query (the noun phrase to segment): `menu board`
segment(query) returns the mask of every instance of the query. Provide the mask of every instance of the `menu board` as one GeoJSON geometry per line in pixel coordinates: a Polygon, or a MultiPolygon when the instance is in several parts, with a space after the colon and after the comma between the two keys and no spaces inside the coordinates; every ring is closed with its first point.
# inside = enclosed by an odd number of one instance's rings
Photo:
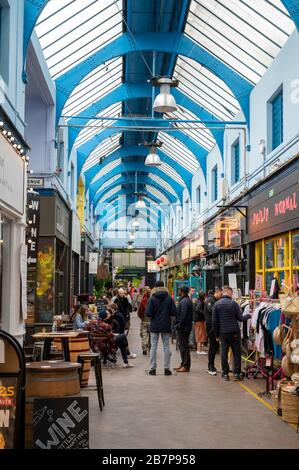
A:
{"type": "Polygon", "coordinates": [[[88,397],[77,397],[34,399],[33,428],[33,447],[36,449],[89,449],[89,430],[88,397]]]}
{"type": "Polygon", "coordinates": [[[0,377],[0,449],[13,449],[14,447],[15,432],[16,420],[16,405],[17,377],[0,377]]]}

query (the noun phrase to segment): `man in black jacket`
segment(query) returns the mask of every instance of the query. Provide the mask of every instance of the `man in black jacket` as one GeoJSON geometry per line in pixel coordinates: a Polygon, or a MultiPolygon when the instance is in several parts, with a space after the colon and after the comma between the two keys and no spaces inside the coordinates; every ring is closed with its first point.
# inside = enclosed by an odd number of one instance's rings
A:
{"type": "Polygon", "coordinates": [[[212,317],[213,329],[216,336],[217,340],[221,342],[221,354],[222,374],[223,380],[229,380],[229,371],[228,356],[229,348],[231,347],[234,359],[234,372],[236,380],[241,380],[241,339],[240,328],[238,322],[243,322],[250,318],[250,314],[243,316],[239,305],[232,299],[233,291],[228,285],[223,288],[223,295],[221,299],[214,304],[212,317]]]}
{"type": "Polygon", "coordinates": [[[179,294],[180,298],[179,302],[177,320],[177,325],[179,346],[181,357],[181,366],[174,369],[178,372],[189,372],[191,365],[191,359],[189,345],[189,339],[190,333],[192,329],[193,313],[193,305],[188,295],[190,289],[186,286],[182,286],[179,290],[179,294]]]}
{"type": "Polygon", "coordinates": [[[206,327],[207,335],[209,340],[208,363],[208,367],[207,372],[211,375],[217,375],[217,370],[215,367],[215,358],[218,347],[218,342],[217,344],[216,336],[213,330],[212,321],[212,316],[213,308],[215,304],[222,296],[222,288],[216,288],[215,291],[211,290],[208,291],[208,295],[205,301],[204,310],[204,314],[206,323],[206,327]]]}
{"type": "Polygon", "coordinates": [[[122,287],[118,289],[117,297],[115,298],[114,302],[118,307],[119,312],[123,315],[125,322],[125,330],[129,330],[130,326],[130,312],[132,311],[132,307],[126,295],[124,288],[123,289],[122,287]]]}
{"type": "Polygon", "coordinates": [[[151,321],[150,326],[151,343],[150,358],[150,368],[149,375],[156,375],[157,361],[157,350],[160,333],[161,334],[164,352],[164,375],[171,375],[170,366],[171,353],[170,348],[171,326],[171,317],[176,316],[177,312],[176,307],[173,300],[169,294],[162,281],[157,281],[155,286],[152,290],[151,295],[145,310],[145,316],[149,317],[151,321]]]}

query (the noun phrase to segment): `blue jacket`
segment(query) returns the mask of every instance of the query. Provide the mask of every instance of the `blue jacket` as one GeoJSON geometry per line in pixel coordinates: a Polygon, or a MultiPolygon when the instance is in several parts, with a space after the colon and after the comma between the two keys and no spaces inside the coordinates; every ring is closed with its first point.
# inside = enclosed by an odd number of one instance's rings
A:
{"type": "Polygon", "coordinates": [[[189,297],[190,296],[185,296],[180,299],[178,307],[178,313],[177,317],[178,325],[177,327],[179,331],[191,332],[192,328],[193,314],[193,304],[189,297]]]}
{"type": "Polygon", "coordinates": [[[236,333],[240,332],[240,328],[238,322],[243,322],[250,318],[249,314],[243,317],[241,310],[238,304],[228,296],[224,296],[214,304],[212,317],[213,329],[215,334],[217,338],[224,334],[232,333],[236,333]]]}
{"type": "Polygon", "coordinates": [[[145,310],[145,315],[151,319],[150,327],[150,331],[154,333],[171,333],[171,316],[176,316],[177,312],[175,304],[173,300],[169,294],[167,288],[163,287],[157,287],[153,289],[145,310]]]}

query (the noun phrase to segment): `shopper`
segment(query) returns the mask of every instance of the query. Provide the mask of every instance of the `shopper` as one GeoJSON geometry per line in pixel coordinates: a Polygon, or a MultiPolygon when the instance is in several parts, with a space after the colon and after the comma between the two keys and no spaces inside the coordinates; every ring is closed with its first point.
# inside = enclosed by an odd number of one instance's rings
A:
{"type": "Polygon", "coordinates": [[[192,329],[193,313],[193,305],[189,297],[189,289],[186,285],[179,288],[179,297],[180,297],[178,309],[177,320],[176,329],[177,327],[179,347],[181,356],[181,366],[174,369],[178,372],[189,372],[191,365],[191,358],[189,344],[189,339],[190,333],[192,329]]]}
{"type": "Polygon", "coordinates": [[[215,304],[222,296],[222,288],[216,288],[215,291],[209,289],[207,297],[205,301],[204,309],[204,313],[206,324],[206,330],[209,342],[208,359],[208,367],[207,371],[210,375],[217,376],[217,370],[215,366],[215,359],[218,348],[218,343],[216,339],[216,336],[213,330],[212,321],[212,316],[213,308],[215,304]]]}
{"type": "MultiPolygon", "coordinates": [[[[112,327],[114,333],[119,334],[124,334],[125,332],[125,321],[123,316],[118,310],[118,306],[114,303],[110,303],[107,307],[107,316],[112,327]]],[[[134,353],[131,353],[129,348],[128,339],[127,342],[127,354],[129,359],[134,359],[138,356],[134,353]]]]}
{"type": "MultiPolygon", "coordinates": [[[[111,326],[107,321],[107,313],[103,308],[99,313],[99,318],[88,323],[84,328],[85,330],[101,335],[105,334],[111,347],[111,348],[120,349],[123,361],[124,362],[123,367],[126,368],[134,367],[134,365],[129,363],[128,360],[127,350],[128,344],[127,339],[125,334],[114,334],[111,326]]],[[[101,346],[102,338],[97,339],[96,337],[93,337],[92,349],[95,351],[99,350],[101,346]]]]}
{"type": "Polygon", "coordinates": [[[87,305],[83,304],[84,305],[81,305],[73,316],[72,318],[73,320],[73,326],[74,330],[84,329],[84,328],[89,322],[90,321],[89,316],[90,314],[89,309],[87,305]]]}
{"type": "Polygon", "coordinates": [[[119,288],[117,292],[117,296],[114,302],[118,307],[119,312],[122,314],[125,320],[125,330],[129,330],[130,326],[130,314],[132,311],[132,306],[128,299],[127,293],[126,292],[124,288],[119,288]]]}
{"type": "Polygon", "coordinates": [[[207,352],[203,350],[203,345],[207,342],[207,338],[205,320],[204,312],[205,300],[206,296],[204,292],[200,291],[197,302],[193,305],[193,316],[195,335],[195,339],[197,350],[197,355],[207,355],[207,352]]]}
{"type": "Polygon", "coordinates": [[[221,344],[221,354],[222,376],[225,381],[229,380],[229,371],[228,356],[229,348],[231,347],[233,353],[234,363],[234,374],[236,380],[242,380],[241,369],[241,339],[240,328],[238,322],[243,322],[250,318],[250,314],[242,316],[241,310],[238,304],[232,299],[233,291],[231,287],[225,286],[223,289],[223,297],[214,305],[212,319],[213,325],[213,329],[217,339],[221,344]]]}
{"type": "Polygon", "coordinates": [[[159,336],[161,335],[163,344],[164,354],[164,373],[167,377],[171,375],[170,367],[171,353],[170,348],[171,326],[171,317],[177,315],[177,312],[175,304],[164,285],[163,281],[157,281],[154,288],[151,293],[151,295],[145,310],[145,315],[151,319],[150,328],[151,345],[150,364],[150,368],[149,375],[156,375],[157,361],[157,351],[159,336]]]}
{"type": "Polygon", "coordinates": [[[141,321],[140,330],[140,335],[142,342],[142,350],[144,355],[148,355],[147,354],[150,350],[150,318],[145,315],[145,310],[150,297],[151,290],[149,287],[145,287],[144,290],[143,294],[137,313],[141,321]]]}

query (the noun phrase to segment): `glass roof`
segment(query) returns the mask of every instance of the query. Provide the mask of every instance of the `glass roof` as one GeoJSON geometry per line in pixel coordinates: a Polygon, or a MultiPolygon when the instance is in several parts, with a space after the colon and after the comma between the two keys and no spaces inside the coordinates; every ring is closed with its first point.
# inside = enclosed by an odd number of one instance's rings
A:
{"type": "Polygon", "coordinates": [[[217,118],[221,120],[232,120],[236,115],[240,109],[238,102],[229,88],[223,81],[208,69],[192,59],[178,55],[177,61],[174,72],[174,76],[180,81],[179,90],[204,108],[217,118]]]}
{"type": "Polygon", "coordinates": [[[101,112],[95,116],[97,119],[93,119],[87,122],[84,127],[80,132],[75,142],[74,147],[77,148],[86,142],[91,139],[96,135],[100,133],[103,129],[112,125],[117,121],[113,120],[99,120],[98,118],[103,117],[120,117],[122,110],[122,102],[115,103],[117,104],[112,105],[101,112]]]}
{"type": "MultiPolygon", "coordinates": [[[[185,187],[185,183],[182,177],[169,165],[162,160],[162,163],[159,168],[162,171],[167,175],[171,176],[171,177],[184,187],[185,187]]],[[[163,158],[162,156],[161,159],[163,158]]]]}
{"type": "Polygon", "coordinates": [[[192,172],[196,172],[199,167],[199,163],[193,153],[182,143],[177,139],[168,134],[163,132],[159,132],[158,135],[157,140],[163,143],[161,150],[178,163],[189,171],[192,172]]]}
{"type": "Polygon", "coordinates": [[[82,172],[86,172],[87,170],[95,165],[99,164],[99,159],[106,157],[117,150],[121,147],[120,143],[121,133],[117,133],[103,140],[91,153],[84,164],[83,169],[82,167],[82,172]]]}
{"type": "Polygon", "coordinates": [[[95,69],[86,76],[73,91],[65,104],[62,114],[64,116],[74,116],[85,110],[86,108],[95,103],[109,93],[115,88],[120,85],[122,81],[123,65],[123,61],[122,57],[119,57],[106,62],[95,69]]]}
{"type": "Polygon", "coordinates": [[[146,185],[146,191],[147,191],[157,198],[163,203],[165,204],[169,204],[170,202],[165,195],[154,187],[150,185],[146,185]]]}
{"type": "Polygon", "coordinates": [[[109,187],[111,185],[120,178],[121,175],[119,174],[111,178],[102,184],[100,188],[96,191],[96,195],[97,194],[101,191],[107,187],[109,187]]]}
{"type": "Polygon", "coordinates": [[[122,186],[120,185],[117,186],[108,191],[100,197],[99,202],[105,200],[109,198],[120,191],[122,186]]]}
{"type": "Polygon", "coordinates": [[[122,160],[123,159],[119,158],[106,165],[101,169],[93,179],[91,182],[91,184],[95,183],[95,182],[107,173],[111,171],[121,164],[122,160]]]}
{"type": "MultiPolygon", "coordinates": [[[[197,123],[181,123],[173,124],[178,127],[187,135],[200,145],[209,151],[213,148],[216,142],[213,136],[210,131],[206,128],[204,124],[199,128],[197,123]],[[186,129],[191,126],[195,129],[186,129]]],[[[173,113],[168,113],[164,114],[164,118],[169,119],[196,120],[198,120],[198,117],[190,111],[183,107],[179,106],[178,107],[177,111],[173,113]]]]}
{"type": "Polygon", "coordinates": [[[281,48],[295,28],[294,24],[283,5],[281,1],[273,0],[224,0],[192,0],[186,24],[185,33],[202,47],[228,65],[234,70],[253,84],[257,83],[271,64],[281,48]]]}
{"type": "Polygon", "coordinates": [[[177,193],[175,191],[170,184],[155,174],[153,173],[149,173],[149,175],[148,175],[151,179],[157,183],[171,194],[176,197],[178,197],[177,193]]]}
{"type": "Polygon", "coordinates": [[[122,34],[123,29],[122,14],[122,0],[57,0],[48,2],[41,15],[38,23],[36,27],[36,32],[39,39],[52,77],[55,79],[69,70],[78,64],[122,34]]]}

